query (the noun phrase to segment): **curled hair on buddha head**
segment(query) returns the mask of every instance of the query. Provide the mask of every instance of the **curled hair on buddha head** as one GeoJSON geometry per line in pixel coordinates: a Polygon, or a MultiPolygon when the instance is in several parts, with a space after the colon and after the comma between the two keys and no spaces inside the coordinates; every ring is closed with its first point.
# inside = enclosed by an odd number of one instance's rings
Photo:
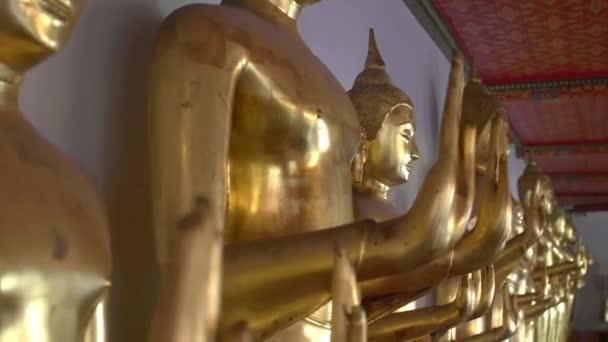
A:
{"type": "MultiPolygon", "coordinates": [[[[404,106],[413,109],[412,101],[404,92],[393,84],[391,78],[385,69],[385,63],[378,49],[373,29],[369,29],[369,44],[367,57],[364,70],[356,77],[352,89],[347,92],[356,110],[359,120],[364,132],[365,139],[372,142],[377,136],[384,121],[389,113],[396,108],[400,106],[404,106]]],[[[415,119],[412,115],[412,123],[415,119]]]]}

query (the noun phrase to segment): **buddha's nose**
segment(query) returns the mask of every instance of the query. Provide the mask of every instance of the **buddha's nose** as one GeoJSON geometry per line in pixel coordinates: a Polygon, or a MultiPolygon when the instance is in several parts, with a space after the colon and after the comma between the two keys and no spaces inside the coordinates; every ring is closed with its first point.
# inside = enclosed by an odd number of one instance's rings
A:
{"type": "Polygon", "coordinates": [[[412,160],[416,160],[420,159],[419,149],[418,148],[417,144],[415,140],[412,140],[412,149],[411,156],[412,160]]]}

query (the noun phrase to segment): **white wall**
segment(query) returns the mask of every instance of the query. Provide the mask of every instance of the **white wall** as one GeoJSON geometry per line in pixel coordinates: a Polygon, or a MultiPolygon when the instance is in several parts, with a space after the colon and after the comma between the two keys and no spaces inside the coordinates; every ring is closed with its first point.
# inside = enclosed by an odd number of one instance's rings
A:
{"type": "Polygon", "coordinates": [[[589,330],[608,330],[608,324],[603,322],[604,304],[608,298],[608,254],[606,251],[606,247],[608,240],[608,213],[590,213],[586,215],[575,216],[574,221],[578,231],[584,240],[589,252],[593,255],[595,262],[586,278],[586,286],[578,292],[575,317],[575,325],[577,329],[582,331],[589,330]]]}

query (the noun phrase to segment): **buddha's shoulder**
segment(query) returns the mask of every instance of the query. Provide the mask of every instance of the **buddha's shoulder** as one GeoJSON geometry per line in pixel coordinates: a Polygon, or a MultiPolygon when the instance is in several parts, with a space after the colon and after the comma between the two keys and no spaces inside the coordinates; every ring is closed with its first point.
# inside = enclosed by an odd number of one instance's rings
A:
{"type": "Polygon", "coordinates": [[[261,18],[248,11],[234,7],[217,5],[201,4],[192,4],[176,10],[165,19],[161,27],[161,31],[172,31],[179,34],[180,39],[187,38],[198,37],[198,39],[206,39],[220,36],[230,41],[237,32],[251,32],[256,31],[256,27],[263,25],[267,25],[261,18]]]}

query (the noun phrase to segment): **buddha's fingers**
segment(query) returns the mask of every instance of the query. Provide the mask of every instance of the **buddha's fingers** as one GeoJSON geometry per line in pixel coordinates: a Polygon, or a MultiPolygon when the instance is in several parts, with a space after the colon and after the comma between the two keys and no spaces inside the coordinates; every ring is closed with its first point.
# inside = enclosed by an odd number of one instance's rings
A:
{"type": "Polygon", "coordinates": [[[166,266],[168,277],[163,279],[152,330],[149,341],[185,341],[211,341],[215,339],[219,310],[219,306],[222,251],[222,234],[218,231],[216,222],[208,201],[201,199],[197,199],[191,212],[180,221],[176,241],[176,248],[172,249],[174,255],[168,257],[166,266]]]}
{"type": "Polygon", "coordinates": [[[456,297],[453,303],[457,308],[460,314],[459,322],[465,322],[472,313],[475,307],[477,295],[477,290],[482,286],[478,283],[481,279],[479,276],[476,280],[470,273],[465,275],[461,276],[461,282],[458,289],[456,297]]]}
{"type": "Polygon", "coordinates": [[[513,335],[523,320],[523,311],[519,309],[517,302],[517,297],[511,294],[506,283],[503,286],[504,309],[503,312],[503,325],[506,329],[509,334],[513,335]]]}
{"type": "Polygon", "coordinates": [[[456,157],[458,150],[457,151],[462,102],[464,83],[464,63],[462,55],[455,53],[452,60],[445,102],[442,122],[440,134],[439,151],[439,158],[456,157]]]}
{"type": "Polygon", "coordinates": [[[349,334],[347,342],[367,342],[367,327],[368,325],[365,311],[359,306],[355,306],[350,314],[349,329],[349,334]]]}
{"type": "Polygon", "coordinates": [[[457,176],[457,186],[456,190],[458,197],[455,203],[454,214],[460,221],[457,225],[456,233],[454,237],[455,241],[460,239],[465,232],[471,214],[476,188],[475,174],[476,136],[476,129],[474,125],[464,124],[462,128],[460,147],[461,148],[457,176]]]}
{"type": "Polygon", "coordinates": [[[336,242],[334,251],[335,255],[335,261],[332,285],[332,319],[331,342],[348,342],[350,333],[350,318],[354,309],[359,307],[361,300],[361,296],[353,267],[340,244],[336,242]]]}
{"type": "Polygon", "coordinates": [[[481,270],[481,278],[482,280],[480,297],[478,301],[477,305],[474,311],[471,315],[470,319],[475,319],[483,316],[492,305],[493,301],[494,301],[496,285],[495,280],[495,273],[493,265],[490,265],[481,270]]]}

